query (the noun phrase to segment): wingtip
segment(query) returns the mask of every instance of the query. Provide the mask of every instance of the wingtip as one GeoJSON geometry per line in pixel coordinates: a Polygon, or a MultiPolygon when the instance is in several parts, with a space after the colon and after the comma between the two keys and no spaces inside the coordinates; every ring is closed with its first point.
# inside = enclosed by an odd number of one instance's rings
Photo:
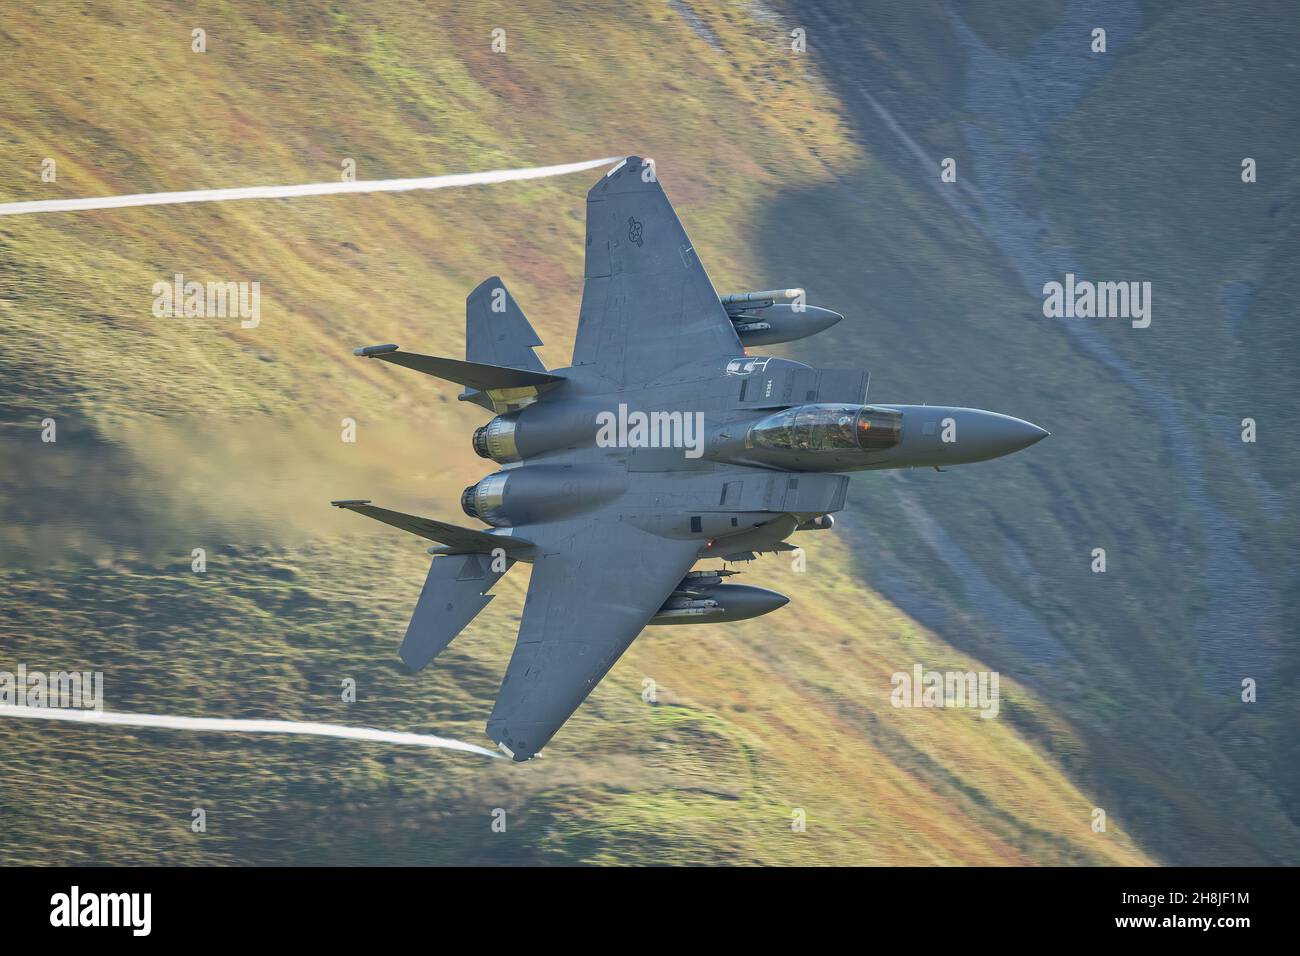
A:
{"type": "Polygon", "coordinates": [[[500,719],[490,717],[487,727],[487,736],[496,743],[498,748],[512,760],[516,762],[525,762],[536,757],[540,750],[530,750],[528,745],[513,735],[500,719]]]}
{"type": "Polygon", "coordinates": [[[368,499],[342,499],[340,500],[334,500],[329,503],[333,506],[344,509],[359,506],[368,505],[372,501],[368,499]]]}
{"type": "Polygon", "coordinates": [[[647,177],[641,175],[641,171],[648,165],[653,169],[654,160],[636,155],[628,155],[608,170],[590,189],[588,195],[589,200],[606,195],[624,193],[634,189],[651,188],[658,185],[657,172],[647,177]],[[629,172],[633,173],[632,179],[626,178],[629,172]]]}
{"type": "Polygon", "coordinates": [[[498,749],[502,751],[511,761],[520,763],[529,761],[540,754],[534,754],[528,755],[520,753],[518,754],[513,751],[503,743],[498,742],[498,749]]]}
{"type": "Polygon", "coordinates": [[[396,351],[400,348],[395,344],[383,344],[379,345],[361,347],[354,349],[353,355],[360,357],[371,357],[396,351]]]}
{"type": "Polygon", "coordinates": [[[466,298],[467,304],[497,288],[505,288],[505,284],[501,277],[497,275],[493,275],[486,278],[473,288],[466,298]]]}

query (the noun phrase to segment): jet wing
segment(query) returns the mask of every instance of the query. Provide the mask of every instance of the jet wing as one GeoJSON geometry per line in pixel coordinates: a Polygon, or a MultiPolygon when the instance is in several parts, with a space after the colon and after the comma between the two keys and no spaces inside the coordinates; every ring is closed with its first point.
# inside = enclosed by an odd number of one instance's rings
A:
{"type": "Polygon", "coordinates": [[[588,195],[585,281],[572,365],[590,366],[615,384],[628,386],[646,383],[681,365],[704,358],[740,355],[744,351],[712,284],[674,210],[654,174],[654,168],[638,157],[629,157],[594,186],[588,195]]]}
{"type": "MultiPolygon", "coordinates": [[[[583,519],[554,527],[545,544],[538,543],[516,646],[487,727],[487,734],[517,761],[534,756],[560,728],[643,629],[697,559],[699,541],[665,539],[644,532],[612,517],[583,519]]],[[[541,538],[540,529],[530,528],[529,533],[541,538]]]]}

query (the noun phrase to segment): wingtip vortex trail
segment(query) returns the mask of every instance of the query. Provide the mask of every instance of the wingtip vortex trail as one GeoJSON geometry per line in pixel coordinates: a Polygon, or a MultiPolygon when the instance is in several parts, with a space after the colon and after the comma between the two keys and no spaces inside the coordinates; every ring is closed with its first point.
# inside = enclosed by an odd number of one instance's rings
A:
{"type": "Polygon", "coordinates": [[[283,734],[328,737],[468,752],[495,759],[505,759],[496,752],[474,744],[438,736],[314,722],[279,720],[194,717],[34,707],[18,705],[0,705],[0,717],[53,720],[103,726],[118,726],[186,730],[199,732],[283,734]]]}
{"type": "Polygon", "coordinates": [[[546,178],[588,170],[617,161],[619,156],[558,165],[401,179],[326,182],[277,186],[257,186],[97,197],[0,203],[0,216],[53,212],[65,212],[149,206],[260,199],[273,199],[356,193],[430,190],[546,178]]]}

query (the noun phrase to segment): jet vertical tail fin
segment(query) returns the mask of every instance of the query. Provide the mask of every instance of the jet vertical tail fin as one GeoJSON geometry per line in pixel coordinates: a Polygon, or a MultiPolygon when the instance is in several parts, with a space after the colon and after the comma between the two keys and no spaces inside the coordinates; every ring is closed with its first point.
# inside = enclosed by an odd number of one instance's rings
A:
{"type": "Polygon", "coordinates": [[[506,557],[502,570],[492,559],[474,553],[463,557],[438,557],[433,560],[423,589],[404,637],[399,654],[404,663],[414,672],[423,669],[490,603],[494,596],[486,593],[515,561],[506,557]]]}
{"type": "Polygon", "coordinates": [[[393,344],[363,347],[355,350],[355,354],[410,368],[464,385],[459,400],[473,402],[497,414],[528,403],[542,390],[561,381],[563,377],[549,374],[533,349],[543,343],[499,277],[494,276],[482,281],[466,299],[466,360],[462,361],[401,351],[393,344]]]}
{"type": "MultiPolygon", "coordinates": [[[[545,373],[546,369],[533,350],[542,342],[500,277],[492,276],[480,283],[466,298],[466,361],[517,369],[530,372],[545,373]]],[[[490,407],[480,390],[468,385],[459,399],[490,407]]]]}
{"type": "Polygon", "coordinates": [[[544,373],[545,368],[532,349],[543,344],[524,314],[499,277],[493,276],[480,283],[468,296],[466,302],[466,360],[475,363],[508,367],[544,373]]]}

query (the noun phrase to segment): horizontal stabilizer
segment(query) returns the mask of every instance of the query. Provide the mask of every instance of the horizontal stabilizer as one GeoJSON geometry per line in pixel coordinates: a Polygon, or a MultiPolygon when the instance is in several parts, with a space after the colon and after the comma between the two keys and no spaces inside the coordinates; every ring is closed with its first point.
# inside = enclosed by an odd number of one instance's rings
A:
{"type": "Polygon", "coordinates": [[[543,372],[470,362],[403,351],[395,347],[371,347],[356,350],[356,354],[402,366],[482,391],[524,388],[536,388],[561,382],[563,377],[543,372]]]}
{"type": "Polygon", "coordinates": [[[333,506],[356,512],[422,537],[451,547],[457,554],[489,554],[498,548],[509,554],[531,547],[532,543],[512,536],[464,528],[454,525],[373,506],[367,500],[339,500],[331,502],[333,506]]]}
{"type": "Polygon", "coordinates": [[[403,662],[414,672],[426,667],[495,597],[486,593],[514,562],[507,557],[501,570],[493,570],[497,562],[473,554],[462,557],[439,557],[432,562],[426,581],[403,640],[399,654],[403,662]]]}

